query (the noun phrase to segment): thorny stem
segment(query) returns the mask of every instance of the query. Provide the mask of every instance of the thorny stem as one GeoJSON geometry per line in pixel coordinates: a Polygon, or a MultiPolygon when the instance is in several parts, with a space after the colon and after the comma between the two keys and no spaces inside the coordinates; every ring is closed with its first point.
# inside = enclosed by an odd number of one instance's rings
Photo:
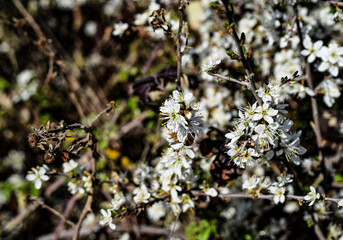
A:
{"type": "MultiPolygon", "coordinates": [[[[328,183],[328,179],[326,174],[325,157],[323,153],[323,146],[324,148],[323,140],[320,127],[319,113],[318,109],[317,96],[316,94],[313,96],[311,96],[311,101],[312,113],[314,124],[314,131],[316,138],[316,143],[318,147],[319,154],[319,158],[321,163],[322,173],[324,176],[324,189],[327,190],[328,183]]],[[[314,83],[313,85],[314,80],[312,74],[312,68],[310,63],[305,59],[306,63],[306,77],[307,83],[310,89],[315,92],[314,83]]],[[[295,4],[294,9],[294,10],[296,18],[296,22],[301,46],[304,48],[303,44],[303,40],[302,31],[299,20],[298,10],[296,5],[295,4]]]]}
{"type": "Polygon", "coordinates": [[[229,22],[229,25],[233,24],[234,26],[230,28],[232,29],[231,33],[234,41],[238,50],[238,55],[239,53],[240,60],[243,65],[244,66],[247,77],[249,80],[249,88],[252,92],[256,100],[258,101],[259,105],[262,105],[262,99],[257,95],[256,90],[257,90],[253,76],[254,75],[252,70],[248,61],[245,57],[242,49],[242,45],[243,45],[240,40],[236,30],[235,27],[234,17],[233,16],[234,12],[233,7],[230,2],[229,0],[222,0],[223,5],[225,9],[226,16],[229,22]],[[229,6],[230,4],[230,8],[229,10],[229,6]]]}

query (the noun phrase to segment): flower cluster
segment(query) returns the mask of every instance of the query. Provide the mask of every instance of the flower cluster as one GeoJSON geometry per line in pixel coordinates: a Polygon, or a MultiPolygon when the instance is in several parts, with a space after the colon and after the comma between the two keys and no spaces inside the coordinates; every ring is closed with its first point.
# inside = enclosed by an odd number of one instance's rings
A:
{"type": "Polygon", "coordinates": [[[258,95],[263,101],[263,105],[258,106],[256,101],[252,106],[248,106],[239,112],[239,117],[232,131],[225,135],[231,141],[226,145],[229,149],[227,153],[233,160],[235,164],[243,168],[247,165],[249,166],[255,162],[264,163],[268,164],[268,160],[270,160],[275,156],[284,155],[288,161],[292,161],[296,164],[300,164],[300,155],[304,154],[306,151],[300,144],[299,138],[302,132],[291,133],[290,129],[294,122],[285,118],[283,114],[288,112],[284,109],[287,105],[279,102],[279,85],[268,84],[260,87],[257,91],[258,95]]]}
{"type": "Polygon", "coordinates": [[[270,193],[274,195],[273,199],[275,203],[276,204],[280,203],[284,203],[286,196],[285,198],[286,191],[292,190],[291,189],[291,187],[289,190],[286,188],[286,184],[293,182],[293,180],[289,174],[287,175],[284,174],[277,177],[277,181],[272,183],[269,177],[261,176],[257,176],[255,175],[251,177],[245,178],[245,179],[242,185],[242,189],[246,189],[249,193],[250,192],[257,194],[264,190],[266,190],[270,191],[270,193]]]}

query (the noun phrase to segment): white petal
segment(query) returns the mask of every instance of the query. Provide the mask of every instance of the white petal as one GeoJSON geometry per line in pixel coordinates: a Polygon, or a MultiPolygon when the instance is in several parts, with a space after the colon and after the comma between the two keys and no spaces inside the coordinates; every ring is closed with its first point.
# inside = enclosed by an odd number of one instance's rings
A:
{"type": "Polygon", "coordinates": [[[117,229],[116,228],[116,225],[112,223],[109,223],[109,227],[113,230],[117,229]]]}
{"type": "Polygon", "coordinates": [[[35,188],[38,189],[40,189],[42,185],[42,181],[40,180],[36,180],[35,184],[35,188]]]}
{"type": "Polygon", "coordinates": [[[265,125],[261,124],[257,125],[259,126],[256,126],[254,130],[255,130],[255,132],[259,133],[257,134],[262,134],[265,129],[265,125]]]}
{"type": "Polygon", "coordinates": [[[34,174],[28,174],[26,177],[27,180],[30,181],[34,181],[36,177],[35,176],[34,174]]]}
{"type": "Polygon", "coordinates": [[[309,55],[309,56],[307,60],[309,63],[315,62],[314,61],[316,58],[314,54],[313,54],[309,55]]]}

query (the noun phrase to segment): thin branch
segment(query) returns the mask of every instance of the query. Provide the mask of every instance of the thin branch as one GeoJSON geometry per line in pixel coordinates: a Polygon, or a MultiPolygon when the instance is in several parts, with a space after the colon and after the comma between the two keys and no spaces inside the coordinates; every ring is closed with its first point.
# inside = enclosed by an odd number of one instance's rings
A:
{"type": "Polygon", "coordinates": [[[221,79],[229,81],[240,84],[241,85],[245,86],[249,88],[249,84],[248,82],[240,81],[236,79],[232,78],[228,76],[226,76],[215,73],[208,72],[210,75],[221,79]]]}
{"type": "Polygon", "coordinates": [[[176,43],[177,51],[177,78],[176,83],[179,88],[181,85],[181,80],[182,62],[181,43],[182,43],[181,39],[183,24],[184,11],[184,7],[182,1],[183,0],[180,0],[180,5],[178,9],[179,15],[179,25],[177,37],[176,43]]]}
{"type": "Polygon", "coordinates": [[[242,45],[243,45],[240,40],[236,30],[235,27],[234,16],[233,18],[234,12],[233,7],[230,2],[229,0],[222,0],[222,1],[229,24],[231,26],[233,25],[230,30],[231,30],[231,34],[238,50],[239,58],[245,69],[246,74],[248,79],[249,79],[249,88],[252,92],[256,100],[258,101],[259,105],[262,105],[262,99],[257,95],[256,90],[257,90],[253,76],[254,76],[253,72],[248,61],[245,57],[243,52],[242,45]],[[229,8],[230,5],[230,10],[229,8]]]}
{"type": "MultiPolygon", "coordinates": [[[[324,176],[324,188],[326,191],[328,186],[329,186],[327,174],[326,175],[325,157],[323,151],[324,144],[323,142],[323,138],[321,133],[320,124],[318,105],[317,100],[317,96],[315,96],[317,95],[311,96],[311,101],[312,113],[314,124],[314,130],[316,138],[316,143],[318,147],[319,157],[321,163],[322,173],[324,176]]],[[[312,67],[310,63],[305,60],[306,62],[306,77],[307,83],[310,89],[315,92],[313,75],[312,74],[312,67]]],[[[301,47],[304,48],[303,43],[302,29],[300,24],[297,6],[295,4],[294,6],[294,10],[296,18],[296,22],[298,31],[298,35],[300,40],[301,47]]]]}
{"type": "Polygon", "coordinates": [[[343,7],[343,2],[332,1],[328,1],[329,3],[334,5],[337,6],[335,5],[342,7],[343,7]]]}
{"type": "Polygon", "coordinates": [[[169,235],[168,238],[170,240],[171,240],[171,238],[174,232],[175,232],[175,227],[176,229],[177,222],[180,216],[181,212],[180,210],[175,220],[174,226],[173,226],[172,230],[171,230],[169,235]]]}
{"type": "MultiPolygon", "coordinates": [[[[232,198],[254,199],[259,199],[270,200],[272,201],[274,197],[274,195],[257,194],[237,193],[231,193],[229,194],[218,194],[217,197],[225,199],[232,198]]],[[[285,195],[286,200],[287,199],[301,201],[305,201],[304,198],[306,196],[300,196],[289,194],[285,195]]],[[[190,190],[191,194],[195,196],[208,196],[205,192],[194,190],[190,190]]],[[[324,200],[325,201],[333,202],[337,204],[342,199],[336,198],[329,198],[325,197],[324,200]]]]}
{"type": "Polygon", "coordinates": [[[299,82],[307,79],[307,76],[305,75],[303,76],[301,76],[291,79],[291,82],[299,82]]]}
{"type": "MultiPolygon", "coordinates": [[[[143,236],[164,236],[166,237],[169,236],[170,230],[168,229],[151,226],[145,225],[138,225],[139,230],[143,236]]],[[[96,226],[92,228],[86,227],[82,227],[80,231],[80,238],[84,238],[90,235],[91,233],[100,232],[101,230],[105,228],[100,226],[96,226]]],[[[125,233],[126,232],[133,232],[133,229],[130,229],[128,226],[124,225],[118,225],[115,230],[114,233],[119,232],[125,233]]],[[[59,237],[59,239],[71,239],[71,238],[73,234],[73,230],[64,230],[59,237]]],[[[52,240],[54,239],[54,235],[52,234],[47,234],[36,238],[39,240],[52,240]]],[[[179,232],[174,232],[172,236],[176,238],[185,239],[186,239],[186,237],[183,232],[177,231],[179,232]]]]}
{"type": "MultiPolygon", "coordinates": [[[[91,207],[93,200],[94,187],[94,183],[92,183],[92,186],[90,190],[89,194],[87,198],[86,204],[85,204],[80,216],[77,224],[75,228],[74,234],[72,239],[75,240],[79,239],[79,235],[82,223],[88,213],[88,212],[92,212],[92,208],[91,207]]],[[[95,171],[94,172],[95,166],[95,159],[93,158],[91,159],[92,165],[92,170],[93,168],[92,174],[92,178],[94,177],[95,171]]]]}
{"type": "Polygon", "coordinates": [[[105,109],[98,114],[97,116],[92,119],[89,125],[90,126],[92,126],[95,121],[102,115],[105,113],[109,113],[112,110],[116,108],[115,102],[113,101],[112,101],[107,105],[106,109],[105,109]]]}
{"type": "Polygon", "coordinates": [[[48,210],[52,213],[57,216],[64,222],[68,224],[73,227],[75,227],[75,224],[69,220],[64,217],[66,216],[64,216],[56,210],[47,205],[42,202],[39,202],[39,203],[42,207],[43,208],[47,209],[48,210]]]}
{"type": "Polygon", "coordinates": [[[19,0],[12,0],[13,3],[21,14],[22,14],[27,22],[31,25],[33,29],[40,39],[46,39],[41,29],[29,12],[28,12],[19,0]]]}

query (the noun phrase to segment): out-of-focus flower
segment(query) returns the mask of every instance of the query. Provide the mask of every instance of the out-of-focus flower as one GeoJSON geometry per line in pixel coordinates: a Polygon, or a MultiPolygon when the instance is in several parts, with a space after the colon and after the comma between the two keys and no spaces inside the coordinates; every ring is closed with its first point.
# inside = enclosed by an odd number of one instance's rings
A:
{"type": "Polygon", "coordinates": [[[63,166],[63,171],[66,175],[67,174],[71,172],[76,168],[77,168],[78,164],[78,163],[71,159],[72,160],[67,161],[69,162],[64,162],[62,166],[63,166]]]}
{"type": "Polygon", "coordinates": [[[151,195],[148,191],[147,187],[144,184],[134,190],[133,193],[135,195],[134,198],[133,197],[135,203],[146,203],[150,202],[147,200],[149,199],[151,195]]]}
{"type": "Polygon", "coordinates": [[[114,24],[114,29],[112,33],[112,35],[116,36],[120,36],[121,35],[128,29],[129,25],[128,23],[123,23],[122,22],[114,24]]]}
{"type": "Polygon", "coordinates": [[[159,221],[160,219],[166,215],[166,209],[163,202],[156,202],[149,208],[147,210],[148,215],[149,219],[155,222],[159,221]]]}

